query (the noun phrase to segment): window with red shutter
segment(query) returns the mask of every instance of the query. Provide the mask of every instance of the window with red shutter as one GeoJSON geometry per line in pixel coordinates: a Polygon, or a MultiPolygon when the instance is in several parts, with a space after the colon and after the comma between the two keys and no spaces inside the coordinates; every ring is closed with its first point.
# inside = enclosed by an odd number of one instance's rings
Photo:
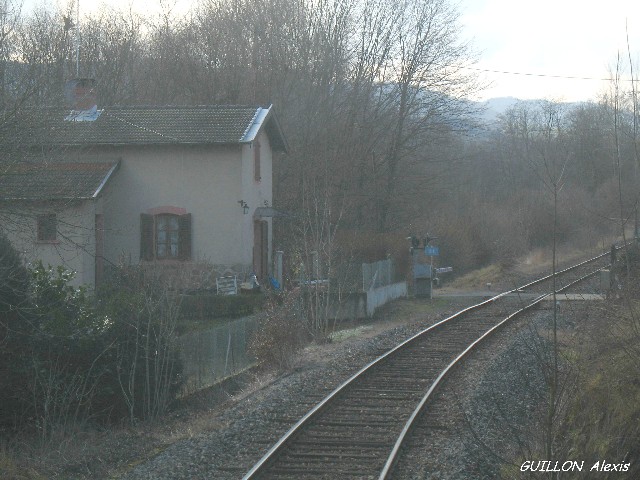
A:
{"type": "Polygon", "coordinates": [[[154,215],[148,214],[141,214],[141,235],[140,258],[147,261],[172,259],[187,260],[191,259],[191,214],[178,215],[173,213],[159,213],[154,215]]]}
{"type": "Polygon", "coordinates": [[[140,259],[143,260],[149,261],[154,259],[154,216],[152,215],[143,213],[140,218],[141,230],[140,255],[140,259]]]}
{"type": "Polygon", "coordinates": [[[179,259],[183,260],[187,260],[191,259],[191,238],[192,234],[191,227],[191,214],[187,213],[178,217],[179,227],[179,240],[178,253],[179,259]]]}

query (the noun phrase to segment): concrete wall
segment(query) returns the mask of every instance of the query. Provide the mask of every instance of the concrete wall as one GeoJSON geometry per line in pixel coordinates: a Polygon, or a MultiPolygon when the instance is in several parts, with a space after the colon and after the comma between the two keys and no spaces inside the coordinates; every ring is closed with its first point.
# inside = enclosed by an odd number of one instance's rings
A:
{"type": "Polygon", "coordinates": [[[372,317],[376,310],[390,301],[407,296],[407,282],[399,282],[393,284],[368,290],[367,292],[355,292],[346,294],[339,300],[336,296],[332,295],[329,311],[329,317],[338,320],[352,320],[372,317]]]}
{"type": "Polygon", "coordinates": [[[393,300],[398,298],[407,297],[407,283],[403,281],[403,282],[394,283],[389,285],[368,290],[366,293],[367,297],[366,307],[367,311],[366,310],[367,317],[372,317],[376,309],[393,300]]]}
{"type": "Polygon", "coordinates": [[[95,158],[104,159],[121,158],[121,166],[103,192],[105,223],[105,257],[116,264],[122,256],[126,262],[138,263],[140,256],[140,215],[158,207],[167,206],[182,208],[192,215],[192,257],[193,261],[204,260],[214,263],[243,263],[250,262],[242,248],[242,230],[240,224],[243,216],[242,209],[238,203],[242,194],[240,174],[240,147],[205,148],[194,146],[135,147],[106,148],[96,153],[95,158]]]}
{"type": "Polygon", "coordinates": [[[346,294],[339,299],[338,299],[337,295],[331,295],[330,303],[328,311],[328,316],[330,319],[341,320],[353,320],[365,318],[367,317],[367,297],[365,292],[352,292],[346,294]]]}

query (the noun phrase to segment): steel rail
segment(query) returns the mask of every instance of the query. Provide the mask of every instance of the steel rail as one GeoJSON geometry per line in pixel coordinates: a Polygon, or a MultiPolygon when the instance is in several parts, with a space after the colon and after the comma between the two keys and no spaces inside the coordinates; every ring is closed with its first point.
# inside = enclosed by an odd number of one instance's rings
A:
{"type": "MultiPolygon", "coordinates": [[[[379,477],[379,480],[387,480],[397,460],[403,444],[418,418],[429,400],[442,381],[454,367],[458,365],[466,356],[480,344],[511,320],[522,313],[530,309],[548,297],[553,295],[554,292],[549,292],[538,297],[531,303],[510,314],[504,319],[486,332],[472,343],[451,362],[440,374],[432,384],[406,423],[395,444],[379,477]]],[[[557,290],[556,294],[561,293],[572,286],[593,276],[611,265],[607,265],[576,280],[557,290]]]]}
{"type": "MultiPolygon", "coordinates": [[[[518,292],[552,278],[554,274],[552,273],[521,286],[501,293],[477,304],[468,307],[436,323],[412,336],[370,362],[336,388],[310,410],[287,431],[242,478],[242,480],[255,480],[259,474],[285,445],[306,424],[320,413],[348,386],[355,380],[362,376],[373,367],[425,334],[469,312],[474,311],[490,304],[510,294],[518,292]]],[[[555,273],[556,276],[563,274],[599,259],[610,253],[606,252],[555,273]]],[[[619,249],[623,247],[615,247],[619,249]]]]}

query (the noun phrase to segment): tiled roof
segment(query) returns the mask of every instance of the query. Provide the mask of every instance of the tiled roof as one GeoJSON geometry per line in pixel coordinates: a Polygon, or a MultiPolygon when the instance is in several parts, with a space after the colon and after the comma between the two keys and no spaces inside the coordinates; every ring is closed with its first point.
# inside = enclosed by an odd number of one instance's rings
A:
{"type": "Polygon", "coordinates": [[[67,111],[48,109],[43,112],[43,117],[31,124],[38,130],[35,140],[37,144],[48,145],[129,145],[174,144],[231,144],[252,141],[245,138],[258,118],[269,124],[267,130],[275,149],[286,149],[285,142],[270,109],[253,106],[195,106],[137,107],[106,107],[99,110],[96,120],[88,121],[82,116],[75,117],[67,111]]]}
{"type": "Polygon", "coordinates": [[[0,200],[47,200],[70,199],[86,199],[98,196],[102,188],[117,168],[118,163],[55,163],[25,163],[12,165],[8,167],[0,167],[0,200]]]}

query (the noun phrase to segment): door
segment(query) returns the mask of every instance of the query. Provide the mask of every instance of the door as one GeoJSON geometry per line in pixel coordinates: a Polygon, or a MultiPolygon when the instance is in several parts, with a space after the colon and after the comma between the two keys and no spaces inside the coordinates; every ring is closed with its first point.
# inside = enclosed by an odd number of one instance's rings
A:
{"type": "Polygon", "coordinates": [[[268,275],[268,222],[264,220],[254,220],[254,236],[253,259],[253,268],[257,278],[261,281],[265,281],[268,275]]]}
{"type": "Polygon", "coordinates": [[[102,214],[96,214],[95,218],[95,285],[98,286],[102,281],[104,274],[104,222],[102,214]]]}

